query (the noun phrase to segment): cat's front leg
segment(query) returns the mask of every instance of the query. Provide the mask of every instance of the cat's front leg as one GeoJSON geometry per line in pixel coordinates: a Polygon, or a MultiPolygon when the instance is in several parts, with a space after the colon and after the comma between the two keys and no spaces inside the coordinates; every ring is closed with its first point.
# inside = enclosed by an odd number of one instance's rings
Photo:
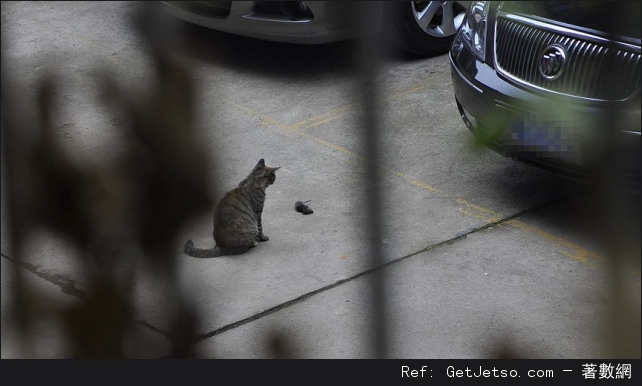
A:
{"type": "Polygon", "coordinates": [[[269,239],[269,237],[263,233],[262,227],[261,214],[262,213],[258,213],[257,216],[257,227],[259,232],[256,238],[257,241],[268,241],[269,239]]]}

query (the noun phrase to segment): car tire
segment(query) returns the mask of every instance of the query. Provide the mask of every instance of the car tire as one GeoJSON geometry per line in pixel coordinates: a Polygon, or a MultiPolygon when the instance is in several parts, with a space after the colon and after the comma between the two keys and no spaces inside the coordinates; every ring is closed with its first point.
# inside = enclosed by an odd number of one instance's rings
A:
{"type": "Polygon", "coordinates": [[[424,56],[432,56],[442,54],[448,51],[456,33],[464,18],[469,2],[437,1],[388,1],[384,7],[383,32],[391,42],[403,50],[424,56]]]}

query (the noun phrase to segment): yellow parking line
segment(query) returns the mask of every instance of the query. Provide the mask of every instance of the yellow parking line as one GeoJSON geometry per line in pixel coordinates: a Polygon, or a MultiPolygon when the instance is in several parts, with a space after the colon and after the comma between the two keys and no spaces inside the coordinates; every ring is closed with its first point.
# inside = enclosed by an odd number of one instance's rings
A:
{"type": "MultiPolygon", "coordinates": [[[[293,130],[301,131],[302,130],[310,129],[345,116],[358,110],[358,104],[348,104],[319,115],[295,123],[290,126],[293,130]]],[[[429,85],[426,84],[418,86],[413,86],[411,89],[403,88],[382,93],[382,98],[380,102],[385,102],[419,91],[423,90],[429,87],[429,85]]]]}
{"type": "Polygon", "coordinates": [[[357,106],[354,104],[349,104],[344,106],[334,109],[330,111],[301,121],[293,124],[290,127],[294,130],[298,130],[312,128],[347,115],[357,110],[357,106]]]}
{"type": "Polygon", "coordinates": [[[565,256],[575,259],[583,263],[593,266],[598,262],[604,262],[604,257],[597,253],[589,250],[560,237],[559,237],[515,219],[505,222],[509,225],[532,234],[538,235],[543,238],[548,242],[554,244],[557,249],[565,256]]]}
{"type": "Polygon", "coordinates": [[[261,125],[267,127],[275,127],[286,130],[292,131],[291,128],[277,120],[265,114],[256,111],[240,104],[232,101],[228,99],[222,98],[221,100],[223,104],[228,104],[244,112],[248,115],[253,116],[259,118],[261,125]]]}
{"type": "Polygon", "coordinates": [[[559,252],[566,256],[592,266],[597,262],[605,260],[600,254],[589,250],[567,240],[538,228],[527,224],[522,221],[515,219],[511,219],[501,224],[503,218],[496,213],[490,210],[471,203],[461,198],[454,198],[455,201],[464,206],[458,211],[471,217],[479,219],[490,224],[495,223],[501,223],[500,225],[508,225],[519,230],[538,236],[550,243],[554,245],[559,252]]]}
{"type": "Polygon", "coordinates": [[[382,166],[383,169],[388,171],[409,183],[413,185],[432,192],[437,193],[441,193],[441,191],[428,184],[416,180],[400,172],[390,168],[386,166],[382,166]]]}
{"type": "Polygon", "coordinates": [[[393,90],[389,92],[386,92],[382,93],[382,97],[388,100],[396,99],[396,98],[410,94],[414,93],[415,92],[423,90],[429,87],[431,85],[427,84],[422,84],[424,85],[417,86],[409,89],[403,88],[393,90]]]}
{"type": "Polygon", "coordinates": [[[462,213],[474,218],[482,220],[488,223],[495,223],[501,221],[503,218],[496,213],[490,210],[477,205],[473,204],[466,200],[455,196],[454,201],[463,206],[457,209],[462,213]]]}

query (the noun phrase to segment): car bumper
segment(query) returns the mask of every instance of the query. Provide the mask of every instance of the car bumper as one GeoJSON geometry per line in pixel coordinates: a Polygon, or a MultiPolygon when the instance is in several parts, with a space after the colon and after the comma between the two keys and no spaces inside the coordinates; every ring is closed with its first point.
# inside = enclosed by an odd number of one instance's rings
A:
{"type": "Polygon", "coordinates": [[[514,85],[498,75],[493,67],[478,60],[457,37],[453,43],[449,56],[455,97],[462,118],[468,128],[489,147],[505,156],[520,160],[571,178],[584,181],[591,180],[590,170],[604,157],[604,140],[615,142],[618,168],[626,178],[628,184],[640,191],[641,135],[640,93],[631,100],[608,105],[609,111],[605,103],[590,103],[547,97],[514,85]],[[616,116],[620,128],[604,127],[595,123],[606,122],[612,116],[616,116]],[[608,129],[616,130],[616,133],[606,133],[608,129]]]}
{"type": "MultiPolygon", "coordinates": [[[[366,30],[362,31],[357,30],[344,2],[329,2],[321,1],[305,2],[310,11],[310,16],[296,19],[272,12],[263,12],[258,9],[253,1],[183,2],[170,1],[162,3],[167,12],[180,19],[205,27],[229,33],[250,37],[279,42],[303,44],[321,44],[344,40],[367,34],[375,33],[381,30],[382,23],[381,18],[382,12],[376,12],[377,20],[371,20],[366,30]],[[209,4],[220,4],[215,6],[209,4]]],[[[377,6],[383,7],[383,2],[377,6]]]]}

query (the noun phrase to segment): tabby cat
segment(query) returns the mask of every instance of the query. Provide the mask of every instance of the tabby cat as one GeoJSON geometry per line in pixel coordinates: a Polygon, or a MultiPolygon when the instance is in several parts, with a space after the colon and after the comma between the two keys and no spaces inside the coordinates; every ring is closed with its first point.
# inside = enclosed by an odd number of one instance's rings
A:
{"type": "Polygon", "coordinates": [[[270,240],[263,232],[261,218],[266,195],[266,188],[275,182],[275,173],[280,167],[269,167],[265,165],[264,159],[260,159],[249,175],[234,189],[226,193],[216,205],[214,213],[214,226],[213,235],[215,242],[214,248],[208,249],[195,248],[192,241],[188,240],[183,248],[187,255],[201,258],[240,254],[245,252],[250,248],[257,246],[257,242],[270,240]]]}

